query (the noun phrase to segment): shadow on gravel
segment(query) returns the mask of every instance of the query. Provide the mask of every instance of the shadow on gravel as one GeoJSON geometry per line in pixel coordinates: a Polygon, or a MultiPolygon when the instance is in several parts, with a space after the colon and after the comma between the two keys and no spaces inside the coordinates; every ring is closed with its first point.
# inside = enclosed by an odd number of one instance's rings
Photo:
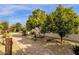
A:
{"type": "Polygon", "coordinates": [[[22,39],[23,40],[19,40],[17,41],[25,45],[29,45],[28,44],[32,46],[27,46],[27,48],[24,48],[24,54],[27,55],[74,55],[71,49],[71,45],[70,45],[66,43],[67,44],[63,43],[65,44],[61,47],[60,43],[60,39],[58,38],[53,37],[55,38],[52,37],[46,37],[39,39],[41,38],[37,38],[40,40],[35,41],[31,40],[33,39],[28,37],[23,36],[22,39]]]}
{"type": "Polygon", "coordinates": [[[38,41],[34,41],[29,37],[24,37],[23,35],[22,40],[18,40],[18,42],[23,43],[21,44],[26,45],[23,52],[24,52],[25,55],[49,55],[53,54],[52,51],[48,50],[50,49],[45,48],[38,43],[35,43],[38,41]]]}

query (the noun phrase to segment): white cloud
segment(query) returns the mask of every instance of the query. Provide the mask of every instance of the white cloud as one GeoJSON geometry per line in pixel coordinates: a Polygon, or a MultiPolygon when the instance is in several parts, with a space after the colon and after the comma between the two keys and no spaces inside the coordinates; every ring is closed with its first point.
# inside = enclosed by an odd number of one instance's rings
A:
{"type": "Polygon", "coordinates": [[[24,5],[12,5],[8,4],[10,5],[2,5],[4,6],[0,5],[0,16],[3,15],[9,15],[15,13],[15,11],[20,10],[31,10],[33,9],[29,7],[24,5]]]}
{"type": "MultiPolygon", "coordinates": [[[[5,5],[0,5],[0,16],[3,15],[1,16],[6,15],[10,15],[14,13],[19,10],[27,10],[31,11],[36,9],[39,8],[43,10],[48,11],[45,6],[45,9],[44,6],[40,5],[32,5],[20,4],[3,4],[5,5]]],[[[51,6],[50,5],[48,6],[49,5],[44,5],[49,7],[51,6]]],[[[50,8],[48,9],[51,10],[50,8]]],[[[53,8],[53,7],[52,6],[52,8],[53,8]]]]}
{"type": "Polygon", "coordinates": [[[5,5],[5,7],[1,9],[4,11],[5,10],[11,11],[9,10],[31,10],[28,6],[22,5],[5,5]]]}
{"type": "MultiPolygon", "coordinates": [[[[31,11],[36,9],[39,8],[43,10],[46,10],[47,12],[46,7],[44,9],[44,6],[40,5],[32,5],[20,4],[13,4],[15,5],[11,4],[6,4],[4,5],[0,5],[0,16],[3,15],[9,15],[15,13],[15,11],[22,10],[27,10],[31,11]]],[[[46,6],[47,6],[47,5],[46,4],[46,6]]],[[[49,7],[50,7],[50,6],[49,5],[49,7]]]]}
{"type": "Polygon", "coordinates": [[[2,11],[4,12],[0,12],[1,17],[2,16],[7,15],[15,13],[11,11],[2,11]]]}

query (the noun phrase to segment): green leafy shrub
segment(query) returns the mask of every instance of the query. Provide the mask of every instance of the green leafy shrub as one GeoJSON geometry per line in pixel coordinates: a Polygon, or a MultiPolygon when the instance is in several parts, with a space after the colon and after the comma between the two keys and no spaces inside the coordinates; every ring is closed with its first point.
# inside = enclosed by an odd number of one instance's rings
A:
{"type": "Polygon", "coordinates": [[[75,45],[72,50],[74,50],[72,51],[76,54],[74,55],[79,55],[79,46],[75,45]]]}

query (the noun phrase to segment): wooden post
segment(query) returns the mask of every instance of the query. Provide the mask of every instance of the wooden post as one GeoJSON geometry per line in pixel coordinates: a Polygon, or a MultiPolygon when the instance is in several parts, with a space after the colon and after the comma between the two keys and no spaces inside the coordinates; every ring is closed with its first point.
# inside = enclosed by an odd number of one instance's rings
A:
{"type": "Polygon", "coordinates": [[[5,55],[12,55],[12,38],[6,38],[5,41],[5,55]]]}

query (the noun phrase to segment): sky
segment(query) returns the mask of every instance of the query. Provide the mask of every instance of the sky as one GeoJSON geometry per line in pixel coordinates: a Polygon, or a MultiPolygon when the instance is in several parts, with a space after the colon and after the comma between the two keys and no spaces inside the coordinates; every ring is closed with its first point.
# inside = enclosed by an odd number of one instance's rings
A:
{"type": "MultiPolygon", "coordinates": [[[[36,9],[40,9],[43,10],[48,14],[55,10],[58,5],[59,4],[0,4],[0,22],[6,21],[11,25],[15,24],[19,22],[24,25],[26,24],[26,20],[27,21],[29,16],[32,15],[32,11],[36,9]]],[[[66,4],[62,6],[67,7],[73,7],[73,9],[79,16],[79,5],[77,4],[66,4]]]]}

